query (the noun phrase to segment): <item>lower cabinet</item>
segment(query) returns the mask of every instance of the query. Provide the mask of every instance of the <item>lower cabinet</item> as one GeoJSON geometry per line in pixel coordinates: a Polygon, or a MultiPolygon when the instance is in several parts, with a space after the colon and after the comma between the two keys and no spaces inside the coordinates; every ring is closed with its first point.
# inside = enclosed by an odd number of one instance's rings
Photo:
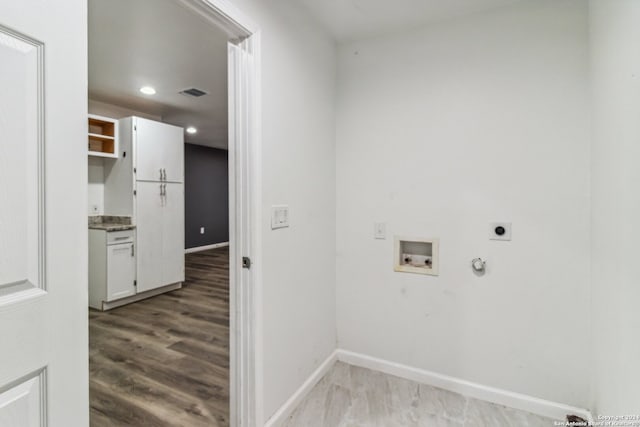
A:
{"type": "Polygon", "coordinates": [[[133,230],[111,231],[89,229],[89,303],[90,307],[102,310],[107,303],[131,296],[136,294],[136,262],[133,230]]]}
{"type": "Polygon", "coordinates": [[[184,210],[184,187],[183,183],[149,182],[137,181],[136,186],[136,197],[135,201],[136,213],[137,287],[138,292],[145,292],[171,285],[181,283],[185,280],[184,210]]]}
{"type": "Polygon", "coordinates": [[[135,263],[134,242],[115,244],[107,246],[107,301],[112,301],[132,295],[136,293],[135,282],[135,263]]]}

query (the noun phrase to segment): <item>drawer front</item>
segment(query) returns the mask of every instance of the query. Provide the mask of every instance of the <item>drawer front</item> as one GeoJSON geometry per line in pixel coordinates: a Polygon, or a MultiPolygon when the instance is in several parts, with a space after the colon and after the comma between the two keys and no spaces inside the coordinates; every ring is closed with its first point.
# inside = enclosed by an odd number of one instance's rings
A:
{"type": "Polygon", "coordinates": [[[115,231],[107,232],[107,245],[126,243],[133,241],[133,230],[124,230],[120,231],[115,231]]]}

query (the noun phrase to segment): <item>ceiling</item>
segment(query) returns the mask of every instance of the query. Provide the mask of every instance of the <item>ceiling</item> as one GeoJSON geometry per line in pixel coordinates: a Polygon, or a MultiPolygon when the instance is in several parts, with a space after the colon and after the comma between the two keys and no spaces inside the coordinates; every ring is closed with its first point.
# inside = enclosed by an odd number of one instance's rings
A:
{"type": "Polygon", "coordinates": [[[184,134],[186,142],[226,149],[228,133],[227,114],[227,35],[176,0],[89,0],[89,97],[95,100],[162,117],[162,121],[183,127],[194,126],[199,130],[195,135],[184,134]],[[187,97],[178,92],[193,87],[203,90],[209,94],[198,98],[187,97]],[[147,85],[154,87],[157,92],[154,96],[143,95],[138,89],[147,85]]]}
{"type": "Polygon", "coordinates": [[[338,42],[346,42],[419,26],[427,23],[441,21],[459,16],[478,12],[518,2],[523,0],[373,0],[293,0],[303,4],[338,42]]]}
{"type": "MultiPolygon", "coordinates": [[[[89,0],[89,97],[94,100],[161,117],[165,122],[184,127],[195,126],[199,131],[194,135],[185,134],[186,142],[226,149],[228,136],[227,109],[227,35],[185,6],[178,0],[89,0]],[[193,87],[203,90],[209,94],[199,98],[186,97],[178,92],[193,87]],[[158,93],[152,96],[142,95],[138,89],[147,85],[154,87],[158,93]]],[[[289,0],[302,3],[338,42],[344,42],[378,35],[506,5],[524,0],[289,0]]]]}

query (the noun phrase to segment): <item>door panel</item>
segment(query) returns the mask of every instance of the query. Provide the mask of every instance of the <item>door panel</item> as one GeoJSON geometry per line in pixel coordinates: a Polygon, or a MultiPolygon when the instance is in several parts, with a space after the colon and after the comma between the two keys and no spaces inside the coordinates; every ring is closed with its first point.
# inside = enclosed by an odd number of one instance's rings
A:
{"type": "Polygon", "coordinates": [[[150,120],[139,118],[134,118],[134,133],[136,152],[136,179],[146,181],[161,181],[163,177],[162,172],[163,163],[162,158],[163,148],[166,144],[162,129],[158,127],[156,122],[150,120]]]}
{"type": "Polygon", "coordinates": [[[174,182],[183,182],[184,168],[183,148],[184,140],[182,128],[146,119],[136,118],[136,129],[135,133],[136,141],[136,157],[137,179],[145,181],[159,181],[164,180],[174,182]]]}
{"type": "Polygon", "coordinates": [[[166,183],[165,198],[163,210],[163,225],[162,229],[163,241],[163,259],[162,263],[163,275],[163,281],[166,285],[184,281],[184,256],[185,252],[184,223],[184,184],[166,183]]]}
{"type": "Polygon", "coordinates": [[[134,285],[135,275],[135,264],[134,247],[133,243],[109,245],[107,249],[107,301],[111,301],[133,295],[137,292],[134,285]]]}
{"type": "Polygon", "coordinates": [[[162,286],[162,255],[163,245],[162,241],[163,207],[162,186],[166,185],[159,182],[137,182],[136,197],[136,235],[137,292],[144,292],[162,286]]]}
{"type": "Polygon", "coordinates": [[[0,96],[3,102],[0,103],[0,133],[2,140],[0,147],[0,184],[0,198],[3,202],[0,208],[0,276],[0,287],[41,287],[37,261],[40,255],[38,245],[38,226],[42,213],[39,204],[39,188],[42,172],[38,167],[38,152],[42,147],[38,138],[31,130],[40,127],[37,117],[39,100],[37,90],[38,54],[42,46],[21,40],[18,35],[0,33],[0,41],[5,37],[5,43],[0,43],[0,96]]]}
{"type": "Polygon", "coordinates": [[[89,422],[88,383],[87,243],[88,239],[86,202],[87,186],[86,118],[87,114],[87,1],[43,2],[39,0],[0,1],[0,344],[0,425],[31,426],[87,426],[89,422]]]}
{"type": "Polygon", "coordinates": [[[176,182],[180,183],[184,182],[184,132],[182,128],[166,125],[167,139],[170,138],[171,142],[168,142],[165,151],[164,161],[164,166],[166,173],[166,181],[171,182],[176,182]]]}
{"type": "Polygon", "coordinates": [[[42,371],[36,375],[20,381],[16,384],[9,387],[3,392],[0,393],[0,426],[13,426],[36,427],[41,426],[43,422],[44,412],[40,402],[43,397],[43,390],[42,371]]]}

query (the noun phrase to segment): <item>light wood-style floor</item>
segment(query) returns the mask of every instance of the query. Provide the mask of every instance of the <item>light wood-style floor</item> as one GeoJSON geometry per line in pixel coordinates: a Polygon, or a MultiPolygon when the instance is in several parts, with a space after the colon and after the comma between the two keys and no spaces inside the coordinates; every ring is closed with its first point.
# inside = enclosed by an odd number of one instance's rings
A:
{"type": "Polygon", "coordinates": [[[464,396],[460,394],[363,368],[337,362],[303,400],[285,423],[285,427],[551,427],[559,425],[557,421],[522,411],[464,396]]]}
{"type": "Polygon", "coordinates": [[[228,249],[224,248],[186,255],[186,283],[182,289],[105,312],[90,310],[90,382],[91,426],[195,426],[225,427],[229,425],[229,305],[228,249]]]}

